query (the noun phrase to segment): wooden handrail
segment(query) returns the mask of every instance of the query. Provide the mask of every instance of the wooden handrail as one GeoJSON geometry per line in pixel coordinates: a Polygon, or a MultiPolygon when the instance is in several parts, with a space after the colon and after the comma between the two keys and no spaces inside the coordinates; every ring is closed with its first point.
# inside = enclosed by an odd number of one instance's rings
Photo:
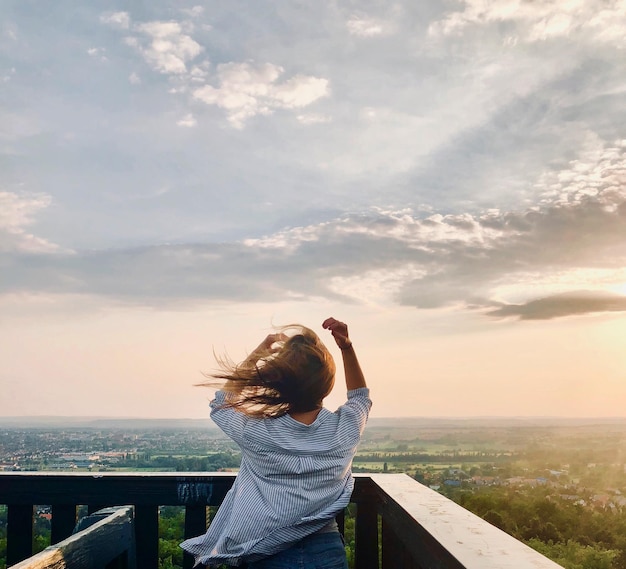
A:
{"type": "Polygon", "coordinates": [[[434,567],[450,569],[562,569],[560,566],[518,540],[435,491],[417,482],[404,474],[372,474],[367,477],[367,484],[358,488],[359,492],[367,492],[368,499],[376,505],[382,520],[383,569],[402,567],[411,568],[434,567]]]}
{"type": "MultiPolygon", "coordinates": [[[[404,474],[355,474],[356,482],[352,500],[356,505],[355,544],[356,569],[425,569],[431,567],[443,569],[556,569],[560,566],[436,492],[422,485],[404,474]],[[379,564],[379,545],[382,550],[382,559],[379,564]]],[[[207,522],[207,506],[218,506],[235,479],[233,473],[48,473],[36,472],[22,473],[0,472],[0,504],[8,504],[8,566],[31,555],[33,504],[52,505],[52,535],[57,539],[66,539],[75,521],[77,505],[88,504],[91,510],[107,505],[130,504],[134,506],[137,555],[137,566],[143,569],[155,569],[158,565],[158,507],[165,505],[185,505],[185,538],[199,535],[205,531],[207,522]]],[[[192,559],[186,555],[183,567],[192,568],[192,559]]]]}
{"type": "Polygon", "coordinates": [[[41,552],[13,566],[12,569],[112,569],[113,567],[123,569],[132,569],[136,568],[135,557],[135,546],[133,526],[133,509],[130,505],[125,507],[109,508],[100,511],[97,521],[91,525],[56,544],[50,546],[41,552]]]}

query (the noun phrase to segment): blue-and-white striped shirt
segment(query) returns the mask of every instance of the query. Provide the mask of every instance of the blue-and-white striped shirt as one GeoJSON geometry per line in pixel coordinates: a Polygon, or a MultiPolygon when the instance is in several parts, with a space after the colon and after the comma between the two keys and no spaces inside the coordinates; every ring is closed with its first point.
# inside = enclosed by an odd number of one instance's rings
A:
{"type": "Polygon", "coordinates": [[[206,534],[182,542],[181,547],[196,557],[196,564],[215,565],[223,563],[238,565],[243,561],[253,561],[278,552],[326,526],[349,502],[354,484],[351,472],[351,463],[366,422],[371,405],[367,387],[348,391],[348,401],[333,413],[323,408],[310,426],[299,422],[287,414],[278,418],[258,419],[221,405],[225,402],[225,393],[219,390],[211,404],[211,416],[217,425],[240,446],[242,453],[241,468],[234,484],[219,509],[206,534]]]}

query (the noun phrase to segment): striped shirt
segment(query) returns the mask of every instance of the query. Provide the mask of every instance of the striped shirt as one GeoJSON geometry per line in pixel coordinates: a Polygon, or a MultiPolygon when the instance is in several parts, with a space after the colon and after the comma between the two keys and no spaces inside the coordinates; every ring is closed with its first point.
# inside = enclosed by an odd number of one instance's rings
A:
{"type": "Polygon", "coordinates": [[[206,534],[184,541],[180,546],[195,557],[196,562],[211,566],[223,563],[236,566],[243,562],[254,561],[285,549],[307,536],[325,527],[349,502],[354,484],[351,472],[351,464],[371,407],[368,388],[349,390],[347,402],[334,412],[323,408],[310,426],[299,422],[287,414],[277,418],[258,419],[223,406],[226,394],[219,390],[211,404],[211,418],[241,448],[242,458],[240,470],[233,486],[226,496],[206,534]]]}

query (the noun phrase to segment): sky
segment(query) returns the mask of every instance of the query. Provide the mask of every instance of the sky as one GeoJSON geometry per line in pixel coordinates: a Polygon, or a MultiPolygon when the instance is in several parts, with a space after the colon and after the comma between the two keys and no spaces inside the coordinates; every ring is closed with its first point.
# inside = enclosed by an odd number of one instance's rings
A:
{"type": "MultiPolygon", "coordinates": [[[[346,321],[373,394],[373,416],[511,416],[624,417],[626,396],[626,8],[625,0],[423,0],[215,1],[203,3],[183,0],[74,1],[3,0],[0,11],[0,415],[206,417],[210,390],[193,386],[216,367],[214,353],[241,360],[277,325],[299,322],[318,331],[338,360],[341,356],[320,322],[330,316],[346,321]]],[[[346,398],[341,372],[327,406],[334,408],[346,398]]]]}

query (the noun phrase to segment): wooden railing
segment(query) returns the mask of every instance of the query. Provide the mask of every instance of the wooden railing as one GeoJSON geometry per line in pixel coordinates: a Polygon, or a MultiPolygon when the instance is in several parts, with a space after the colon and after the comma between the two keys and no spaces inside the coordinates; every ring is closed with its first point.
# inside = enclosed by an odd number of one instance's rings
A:
{"type": "Polygon", "coordinates": [[[80,520],[78,531],[60,542],[50,546],[41,552],[13,566],[14,569],[136,569],[133,511],[132,506],[120,506],[112,508],[106,508],[80,520]]]}
{"type": "MultiPolygon", "coordinates": [[[[357,475],[352,501],[356,504],[355,535],[355,569],[431,569],[558,569],[558,565],[444,497],[402,474],[357,475]]],[[[147,473],[65,474],[37,472],[27,473],[0,473],[0,504],[8,504],[7,549],[7,567],[32,556],[34,504],[52,506],[51,535],[52,544],[69,537],[75,525],[78,505],[88,505],[90,511],[113,505],[134,505],[135,542],[137,566],[142,569],[156,569],[158,565],[158,506],[176,505],[185,506],[185,538],[204,533],[207,525],[207,506],[218,506],[234,481],[233,474],[211,473],[147,473]]],[[[184,568],[192,568],[192,559],[185,555],[184,568]]]]}

